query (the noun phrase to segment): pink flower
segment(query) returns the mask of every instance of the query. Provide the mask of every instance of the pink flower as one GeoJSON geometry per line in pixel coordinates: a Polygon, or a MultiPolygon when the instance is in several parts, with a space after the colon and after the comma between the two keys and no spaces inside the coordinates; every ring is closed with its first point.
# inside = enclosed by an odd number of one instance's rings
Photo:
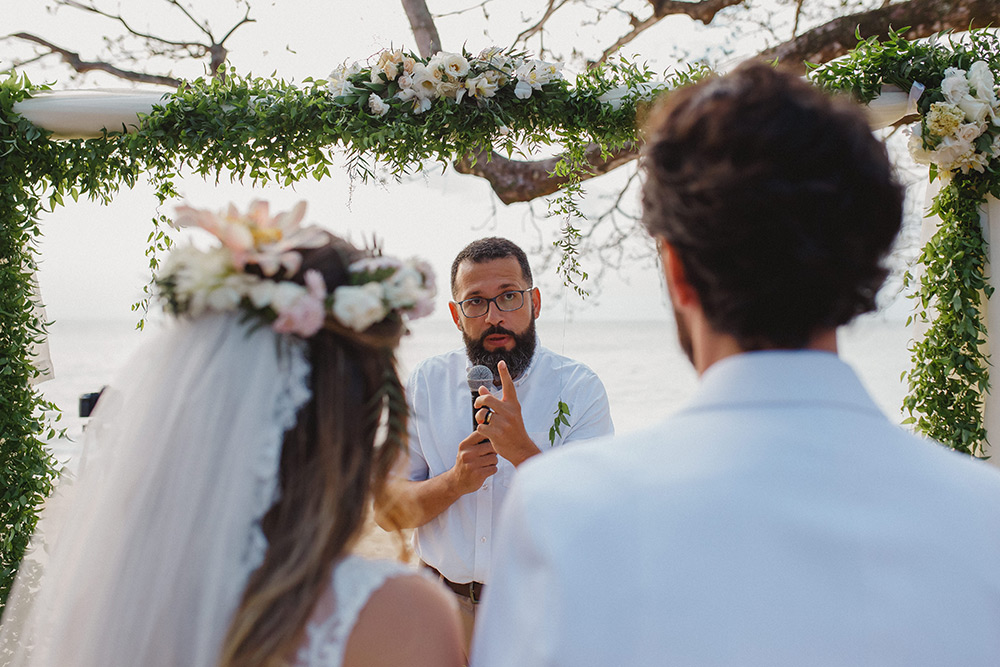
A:
{"type": "Polygon", "coordinates": [[[273,330],[279,333],[290,333],[299,335],[305,338],[311,337],[322,328],[326,317],[325,301],[326,293],[326,286],[319,271],[310,269],[304,275],[307,290],[280,313],[272,325],[273,330]]]}

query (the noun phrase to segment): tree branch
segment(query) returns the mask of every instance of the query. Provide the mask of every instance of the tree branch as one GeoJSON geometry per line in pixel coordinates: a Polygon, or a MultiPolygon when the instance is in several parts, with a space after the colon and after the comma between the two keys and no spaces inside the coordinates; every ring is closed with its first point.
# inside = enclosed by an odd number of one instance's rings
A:
{"type": "Polygon", "coordinates": [[[424,0],[401,0],[416,41],[419,54],[424,58],[428,58],[442,50],[440,37],[432,16],[424,0]]]}
{"type": "Polygon", "coordinates": [[[672,15],[685,15],[704,24],[709,24],[720,10],[743,2],[746,0],[701,0],[697,2],[689,2],[674,0],[648,0],[653,8],[653,14],[646,18],[641,20],[634,16],[632,22],[632,30],[618,38],[615,43],[604,50],[596,63],[606,62],[609,57],[667,16],[672,15]]]}
{"type": "Polygon", "coordinates": [[[567,0],[548,0],[547,8],[543,16],[532,26],[521,32],[514,40],[515,43],[522,42],[528,39],[543,29],[545,24],[552,15],[559,9],[566,4],[567,0]]]}
{"type": "Polygon", "coordinates": [[[119,68],[109,63],[98,61],[85,61],[77,53],[51,43],[37,36],[27,33],[14,33],[11,37],[35,43],[49,50],[51,54],[57,54],[61,56],[64,62],[77,72],[82,73],[93,71],[103,71],[119,78],[136,82],[168,86],[175,89],[181,84],[180,80],[169,76],[153,75],[119,68]]]}
{"type": "MultiPolygon", "coordinates": [[[[477,176],[487,180],[500,200],[507,205],[518,202],[524,202],[556,192],[569,178],[550,175],[561,158],[555,157],[537,161],[526,161],[510,160],[493,151],[483,151],[474,156],[468,156],[454,163],[455,170],[460,173],[477,176]]],[[[631,144],[613,153],[609,158],[603,159],[600,146],[591,143],[586,150],[586,159],[590,168],[583,176],[584,181],[608,172],[638,157],[638,145],[631,144]]]]}
{"type": "Polygon", "coordinates": [[[973,28],[982,28],[1000,23],[1000,13],[996,0],[909,0],[908,2],[885,6],[875,10],[838,18],[811,30],[790,41],[763,51],[758,55],[765,60],[777,60],[783,64],[804,73],[805,62],[824,63],[844,54],[856,45],[855,30],[866,38],[873,36],[887,37],[890,27],[900,28],[910,26],[904,35],[909,40],[926,37],[944,30],[964,31],[973,28]]]}
{"type": "Polygon", "coordinates": [[[661,19],[670,15],[685,15],[706,25],[712,21],[717,13],[723,9],[745,2],[745,0],[700,0],[696,2],[691,2],[683,0],[648,0],[653,8],[653,16],[661,19]]]}

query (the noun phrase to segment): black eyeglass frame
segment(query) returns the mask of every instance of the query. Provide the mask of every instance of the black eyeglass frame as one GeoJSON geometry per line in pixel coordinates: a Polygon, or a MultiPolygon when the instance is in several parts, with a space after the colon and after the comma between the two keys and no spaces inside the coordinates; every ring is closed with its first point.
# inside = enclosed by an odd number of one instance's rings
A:
{"type": "Polygon", "coordinates": [[[498,310],[502,312],[515,312],[523,308],[525,303],[524,294],[535,289],[535,287],[519,290],[506,290],[500,294],[492,298],[480,297],[473,297],[461,301],[455,302],[464,316],[470,319],[474,319],[486,316],[489,312],[490,304],[495,305],[498,310]],[[520,305],[515,308],[507,309],[503,308],[497,300],[506,295],[513,293],[519,293],[523,296],[520,305]],[[479,315],[470,315],[466,313],[465,306],[467,303],[475,300],[484,300],[486,303],[486,307],[483,313],[479,315]]]}

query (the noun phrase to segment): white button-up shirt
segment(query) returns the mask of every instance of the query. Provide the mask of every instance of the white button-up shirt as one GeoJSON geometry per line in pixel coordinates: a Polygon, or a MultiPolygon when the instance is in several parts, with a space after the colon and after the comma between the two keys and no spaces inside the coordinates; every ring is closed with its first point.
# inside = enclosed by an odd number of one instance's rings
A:
{"type": "MultiPolygon", "coordinates": [[[[612,434],[613,424],[605,388],[595,373],[585,365],[547,350],[539,345],[529,366],[514,382],[525,428],[535,445],[544,452],[551,447],[612,434]],[[560,434],[550,443],[549,432],[560,400],[570,407],[569,426],[562,425],[560,434]]],[[[472,396],[467,382],[469,363],[465,349],[457,350],[427,359],[416,367],[407,383],[407,395],[411,410],[409,479],[419,482],[442,474],[454,466],[460,442],[473,432],[472,396]]],[[[420,558],[455,583],[489,582],[494,529],[502,501],[515,475],[515,467],[508,461],[499,456],[498,471],[475,492],[464,495],[443,513],[415,531],[415,547],[420,558]]],[[[489,387],[496,396],[502,395],[499,387],[489,387]]]]}
{"type": "Polygon", "coordinates": [[[722,665],[902,665],[1000,666],[1000,475],[994,467],[908,434],[883,417],[850,368],[830,352],[752,352],[724,359],[708,368],[692,401],[665,423],[621,438],[563,450],[525,464],[507,500],[498,534],[497,564],[477,620],[472,659],[474,667],[722,665]]]}

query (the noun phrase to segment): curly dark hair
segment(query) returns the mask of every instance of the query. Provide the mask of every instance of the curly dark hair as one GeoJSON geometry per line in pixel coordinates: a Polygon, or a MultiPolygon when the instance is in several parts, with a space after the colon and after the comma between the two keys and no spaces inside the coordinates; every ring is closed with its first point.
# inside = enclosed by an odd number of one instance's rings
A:
{"type": "Polygon", "coordinates": [[[819,331],[833,329],[874,308],[876,295],[889,272],[883,263],[898,233],[902,219],[903,190],[896,179],[883,144],[873,136],[861,111],[851,102],[830,97],[797,76],[758,62],[749,62],[729,74],[672,92],[650,116],[642,163],[646,178],[643,188],[643,222],[650,234],[671,243],[713,329],[734,336],[743,349],[802,348],[819,331]]]}
{"type": "Polygon", "coordinates": [[[529,287],[533,285],[532,272],[525,252],[515,243],[505,238],[499,237],[486,237],[472,242],[460,251],[453,262],[451,269],[450,282],[453,297],[455,297],[455,282],[459,266],[464,261],[469,261],[473,263],[480,263],[492,260],[513,257],[519,262],[523,276],[529,287]]]}

